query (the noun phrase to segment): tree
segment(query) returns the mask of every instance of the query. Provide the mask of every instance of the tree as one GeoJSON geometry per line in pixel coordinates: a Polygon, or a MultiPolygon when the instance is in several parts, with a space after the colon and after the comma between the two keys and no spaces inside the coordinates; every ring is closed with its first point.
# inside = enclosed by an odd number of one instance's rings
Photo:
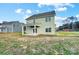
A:
{"type": "Polygon", "coordinates": [[[68,24],[63,24],[63,29],[69,29],[69,24],[67,23],[68,24]]]}
{"type": "Polygon", "coordinates": [[[57,30],[58,31],[59,31],[63,30],[63,26],[59,26],[57,30]]]}
{"type": "Polygon", "coordinates": [[[64,21],[65,23],[61,26],[59,26],[59,30],[67,29],[71,29],[72,31],[76,31],[77,30],[78,32],[79,28],[79,22],[77,18],[78,17],[70,16],[72,17],[67,17],[64,21]]]}
{"type": "Polygon", "coordinates": [[[71,16],[72,17],[68,17],[67,20],[69,20],[71,22],[72,26],[72,30],[75,31],[75,22],[77,21],[77,17],[71,16]]]}

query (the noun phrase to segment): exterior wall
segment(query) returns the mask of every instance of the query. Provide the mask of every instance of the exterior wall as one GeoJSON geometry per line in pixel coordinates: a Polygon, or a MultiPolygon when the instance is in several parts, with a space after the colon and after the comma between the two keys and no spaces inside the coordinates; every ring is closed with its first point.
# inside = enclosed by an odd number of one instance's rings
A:
{"type": "Polygon", "coordinates": [[[13,32],[13,30],[12,25],[8,25],[6,26],[7,28],[7,32],[13,32]]]}
{"type": "Polygon", "coordinates": [[[0,29],[0,32],[6,32],[6,29],[0,29]]]}
{"type": "Polygon", "coordinates": [[[13,26],[13,32],[22,32],[22,24],[18,23],[15,23],[11,26],[13,26]]]}
{"type": "Polygon", "coordinates": [[[2,28],[1,30],[2,25],[0,25],[0,32],[2,32],[2,28]]]}
{"type": "Polygon", "coordinates": [[[12,24],[10,25],[4,25],[2,26],[6,28],[5,29],[4,28],[2,32],[12,32],[12,24]]]}
{"type": "MultiPolygon", "coordinates": [[[[56,18],[52,17],[51,16],[51,21],[50,22],[46,22],[46,18],[43,18],[35,19],[35,24],[39,26],[41,26],[37,28],[37,34],[55,34],[55,20],[54,19],[56,18]],[[45,29],[48,28],[51,27],[53,29],[51,31],[53,32],[45,32],[45,29]]],[[[26,29],[26,33],[29,34],[33,34],[33,28],[27,27],[26,29]]],[[[27,24],[29,23],[33,23],[33,20],[27,20],[27,24]]],[[[26,25],[26,26],[27,26],[28,25],[26,25]]]]}
{"type": "Polygon", "coordinates": [[[7,32],[6,29],[1,29],[1,32],[7,32]]]}
{"type": "Polygon", "coordinates": [[[0,32],[18,32],[22,32],[22,25],[24,24],[20,23],[14,23],[10,24],[2,25],[2,27],[6,27],[4,29],[0,29],[0,32]],[[2,30],[3,31],[1,31],[1,30],[2,30]]]}
{"type": "Polygon", "coordinates": [[[29,34],[33,34],[33,28],[27,27],[26,29],[26,33],[29,34]]]}
{"type": "MultiPolygon", "coordinates": [[[[33,28],[30,27],[26,25],[26,34],[33,34],[33,28]]],[[[26,24],[30,24],[28,25],[33,24],[34,21],[32,20],[26,20],[26,24]]]]}
{"type": "Polygon", "coordinates": [[[51,17],[51,21],[49,22],[44,21],[47,19],[45,18],[36,19],[36,23],[38,23],[40,27],[37,29],[39,35],[40,34],[54,34],[55,32],[55,28],[54,21],[54,17],[51,17]],[[53,29],[51,31],[53,32],[45,32],[45,29],[48,28],[51,27],[53,29]]]}
{"type": "Polygon", "coordinates": [[[33,20],[26,20],[26,23],[33,23],[33,20]]]}

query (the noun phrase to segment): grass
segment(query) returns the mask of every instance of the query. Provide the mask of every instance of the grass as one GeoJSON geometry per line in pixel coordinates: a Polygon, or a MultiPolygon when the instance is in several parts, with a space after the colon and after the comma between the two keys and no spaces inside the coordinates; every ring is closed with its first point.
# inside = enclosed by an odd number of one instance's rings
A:
{"type": "Polygon", "coordinates": [[[57,32],[55,33],[59,36],[79,36],[79,32],[57,32]]]}
{"type": "Polygon", "coordinates": [[[30,36],[32,37],[28,36],[21,36],[21,34],[19,33],[1,33],[0,36],[0,55],[78,55],[79,53],[79,38],[77,37],[72,37],[66,36],[68,37],[61,36],[63,37],[59,36],[42,36],[34,37],[30,36]]]}

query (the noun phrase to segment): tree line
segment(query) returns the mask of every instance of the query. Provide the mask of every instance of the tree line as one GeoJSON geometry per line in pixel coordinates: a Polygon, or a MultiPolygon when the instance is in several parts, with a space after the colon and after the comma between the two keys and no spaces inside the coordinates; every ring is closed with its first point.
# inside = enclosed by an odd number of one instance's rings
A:
{"type": "Polygon", "coordinates": [[[71,16],[72,17],[67,17],[67,19],[65,19],[66,23],[65,23],[61,26],[58,27],[57,31],[79,31],[79,22],[77,17],[71,16]]]}

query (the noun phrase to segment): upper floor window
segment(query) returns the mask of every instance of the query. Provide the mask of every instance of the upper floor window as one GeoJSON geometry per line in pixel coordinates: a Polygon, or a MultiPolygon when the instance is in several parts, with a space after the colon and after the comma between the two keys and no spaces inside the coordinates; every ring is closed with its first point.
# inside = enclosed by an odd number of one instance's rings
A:
{"type": "Polygon", "coordinates": [[[48,22],[52,21],[51,20],[51,17],[46,17],[45,21],[48,22]]]}

